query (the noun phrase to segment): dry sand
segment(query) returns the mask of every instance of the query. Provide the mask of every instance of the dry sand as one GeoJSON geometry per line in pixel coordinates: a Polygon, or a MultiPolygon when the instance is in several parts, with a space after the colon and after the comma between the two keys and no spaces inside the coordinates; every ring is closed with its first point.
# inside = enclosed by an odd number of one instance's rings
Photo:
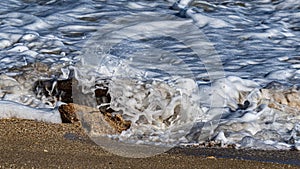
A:
{"type": "Polygon", "coordinates": [[[8,120],[0,120],[0,168],[114,168],[135,168],[140,169],[147,168],[151,169],[170,168],[240,168],[246,169],[261,168],[269,169],[282,168],[300,168],[300,153],[297,151],[259,151],[245,150],[223,149],[201,148],[175,148],[166,153],[148,158],[137,159],[120,157],[105,151],[99,146],[93,143],[85,134],[80,127],[73,124],[50,124],[25,120],[12,119],[8,120]],[[298,164],[298,166],[294,165],[281,164],[268,162],[260,162],[256,160],[282,162],[294,164],[298,164]],[[253,159],[257,161],[236,159],[236,158],[253,159]]]}

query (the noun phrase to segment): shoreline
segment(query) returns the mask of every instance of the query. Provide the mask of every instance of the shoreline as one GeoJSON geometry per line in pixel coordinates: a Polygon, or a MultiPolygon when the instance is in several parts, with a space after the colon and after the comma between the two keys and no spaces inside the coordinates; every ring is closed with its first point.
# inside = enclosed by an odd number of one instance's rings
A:
{"type": "Polygon", "coordinates": [[[52,124],[27,120],[13,119],[0,119],[0,168],[136,168],[140,169],[145,168],[235,168],[299,168],[300,164],[300,151],[276,151],[248,150],[244,149],[240,150],[227,148],[196,148],[192,147],[188,148],[176,147],[162,154],[146,158],[127,158],[118,156],[106,151],[102,148],[91,141],[83,131],[79,125],[73,124],[52,124]]]}

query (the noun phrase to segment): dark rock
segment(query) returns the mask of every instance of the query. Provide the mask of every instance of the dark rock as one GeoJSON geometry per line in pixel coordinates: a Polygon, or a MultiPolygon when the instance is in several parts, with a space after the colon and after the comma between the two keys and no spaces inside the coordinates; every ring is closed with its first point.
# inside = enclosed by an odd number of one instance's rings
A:
{"type": "MultiPolygon", "coordinates": [[[[79,122],[79,118],[78,118],[76,113],[79,109],[81,110],[84,106],[86,110],[88,106],[73,104],[72,91],[72,84],[77,82],[71,79],[63,80],[59,80],[54,79],[50,80],[40,80],[36,82],[33,89],[38,98],[43,96],[50,97],[54,97],[56,100],[64,102],[69,104],[59,106],[59,110],[63,123],[75,123],[79,122]]],[[[126,120],[121,116],[122,112],[116,112],[108,106],[110,105],[100,106],[100,108],[96,110],[102,114],[104,120],[119,133],[130,128],[131,122],[126,120]]],[[[106,86],[97,84],[94,94],[98,105],[110,103],[111,98],[108,92],[110,90],[106,86]]],[[[92,109],[91,105],[89,109],[92,109]]]]}
{"type": "Polygon", "coordinates": [[[62,80],[50,79],[52,80],[39,80],[34,83],[33,90],[33,91],[39,99],[40,98],[43,96],[57,98],[55,99],[66,103],[71,103],[73,102],[72,95],[72,79],[62,80]]]}
{"type": "Polygon", "coordinates": [[[65,105],[61,105],[59,108],[59,110],[62,120],[63,123],[75,123],[79,122],[79,119],[77,117],[75,108],[71,104],[67,104],[65,105]]]}

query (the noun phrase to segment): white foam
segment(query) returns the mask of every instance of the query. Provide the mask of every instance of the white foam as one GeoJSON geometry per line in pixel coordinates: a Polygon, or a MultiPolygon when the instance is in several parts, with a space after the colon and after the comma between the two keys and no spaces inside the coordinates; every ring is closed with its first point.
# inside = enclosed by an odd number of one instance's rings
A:
{"type": "Polygon", "coordinates": [[[21,37],[21,42],[22,40],[25,41],[30,42],[37,39],[39,36],[40,35],[36,32],[34,32],[25,34],[21,37]]]}
{"type": "Polygon", "coordinates": [[[42,109],[32,108],[15,102],[7,101],[0,101],[0,118],[14,118],[27,119],[40,121],[54,123],[59,123],[63,122],[61,120],[60,114],[57,109],[42,109]]]}
{"type": "Polygon", "coordinates": [[[12,42],[10,40],[6,39],[1,39],[0,42],[0,49],[3,49],[12,45],[12,42]]]}
{"type": "Polygon", "coordinates": [[[28,47],[20,45],[18,45],[14,47],[7,51],[10,52],[23,52],[29,50],[28,47]]]}
{"type": "Polygon", "coordinates": [[[194,0],[176,0],[178,1],[174,0],[175,1],[176,1],[174,5],[172,6],[176,5],[177,8],[183,9],[189,7],[190,3],[194,0]]]}
{"type": "Polygon", "coordinates": [[[117,111],[121,111],[124,117],[133,122],[131,128],[123,139],[136,138],[142,133],[146,139],[144,141],[148,142],[160,140],[162,142],[173,144],[183,137],[185,133],[176,133],[180,130],[183,130],[189,127],[192,127],[193,122],[203,114],[197,102],[198,97],[195,92],[197,87],[194,81],[190,79],[178,79],[173,85],[167,84],[164,82],[154,81],[151,83],[136,82],[128,80],[113,79],[109,84],[109,91],[111,98],[110,107],[117,111]],[[156,137],[149,137],[152,135],[156,135],[156,137]],[[152,134],[147,136],[146,133],[150,133],[152,134]]]}
{"type": "Polygon", "coordinates": [[[283,1],[276,6],[277,9],[296,9],[300,7],[298,6],[300,6],[298,1],[292,0],[287,0],[283,1]]]}
{"type": "Polygon", "coordinates": [[[186,14],[192,18],[196,22],[197,26],[202,27],[208,25],[214,28],[220,28],[229,27],[233,27],[230,24],[223,20],[216,18],[210,17],[200,13],[196,13],[191,10],[193,9],[188,9],[190,10],[187,10],[186,14]]]}
{"type": "Polygon", "coordinates": [[[271,72],[266,76],[268,79],[279,80],[285,80],[291,78],[294,74],[295,70],[291,69],[284,69],[282,70],[275,70],[271,72]]]}
{"type": "MultiPolygon", "coordinates": [[[[285,142],[292,136],[296,141],[300,139],[299,137],[292,134],[298,131],[297,122],[300,117],[299,113],[292,115],[287,111],[283,110],[283,111],[268,107],[269,100],[268,102],[269,97],[265,95],[261,92],[256,84],[252,82],[254,84],[247,87],[241,83],[248,84],[250,83],[235,77],[230,77],[229,80],[232,84],[228,83],[224,85],[229,85],[232,90],[231,92],[235,91],[241,93],[248,91],[244,96],[240,95],[243,99],[239,99],[234,95],[229,95],[227,104],[237,105],[235,106],[230,106],[233,110],[226,109],[220,120],[218,126],[212,135],[217,135],[214,139],[227,143],[234,143],[241,147],[247,147],[263,149],[289,149],[294,146],[285,142]],[[238,103],[243,105],[244,100],[249,101],[249,105],[242,109],[233,109],[238,107],[238,103]],[[262,138],[260,132],[265,132],[270,134],[270,138],[262,138]],[[223,131],[227,137],[221,136],[223,131]],[[239,82],[239,84],[235,84],[234,82],[239,82]],[[238,86],[240,87],[232,88],[234,86],[238,86]],[[270,133],[275,132],[273,135],[270,133]],[[293,118],[289,118],[290,115],[293,118]]],[[[288,110],[288,105],[281,105],[286,107],[288,110]]],[[[271,89],[269,92],[273,92],[271,89]]]]}
{"type": "MultiPolygon", "coordinates": [[[[156,143],[173,145],[182,142],[187,142],[192,141],[187,137],[187,130],[191,133],[195,132],[199,132],[199,128],[191,128],[191,124],[198,122],[206,122],[207,125],[218,117],[222,119],[213,127],[209,125],[205,126],[202,130],[210,129],[210,137],[225,144],[235,144],[239,147],[247,147],[265,149],[289,149],[293,147],[291,144],[286,144],[286,139],[292,135],[288,132],[295,128],[295,120],[300,119],[300,115],[292,116],[293,120],[289,119],[289,114],[269,107],[265,101],[268,97],[258,89],[261,88],[259,84],[251,80],[242,79],[235,76],[230,76],[226,78],[214,81],[211,87],[207,86],[200,86],[200,93],[197,93],[198,88],[196,84],[192,79],[180,78],[166,82],[158,80],[140,81],[128,78],[112,78],[109,82],[108,86],[111,99],[110,107],[122,114],[125,119],[132,121],[132,125],[130,129],[124,132],[119,136],[111,136],[116,137],[120,140],[147,144],[156,143]],[[224,107],[211,107],[211,102],[221,102],[226,99],[224,107]],[[273,130],[277,131],[275,135],[270,134],[268,138],[264,138],[259,133],[266,131],[271,134],[273,130]],[[209,96],[214,93],[220,101],[214,100],[209,96]],[[243,108],[240,108],[246,101],[250,103],[243,108]]],[[[93,85],[94,79],[90,80],[77,76],[82,85],[93,85]],[[85,83],[86,79],[91,83],[85,83]]],[[[202,136],[198,141],[203,143],[202,136]]],[[[297,135],[296,141],[300,139],[297,135]]],[[[91,89],[91,86],[84,89],[91,89]]]]}

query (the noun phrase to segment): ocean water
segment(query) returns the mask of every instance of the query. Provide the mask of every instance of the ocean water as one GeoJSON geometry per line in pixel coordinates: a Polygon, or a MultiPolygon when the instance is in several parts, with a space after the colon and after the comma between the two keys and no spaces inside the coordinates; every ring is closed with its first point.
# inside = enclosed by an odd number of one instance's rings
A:
{"type": "MultiPolygon", "coordinates": [[[[66,0],[62,1],[56,0],[10,0],[0,3],[0,90],[2,119],[12,116],[55,122],[60,122],[56,106],[63,104],[58,100],[49,100],[49,97],[35,95],[32,90],[35,81],[46,79],[66,79],[74,76],[82,90],[76,92],[87,94],[95,90],[95,84],[104,84],[108,86],[111,99],[110,107],[123,115],[125,119],[132,121],[132,127],[120,135],[108,136],[126,142],[173,145],[180,144],[199,144],[212,142],[244,148],[273,149],[300,149],[300,94],[299,90],[300,72],[300,0],[260,0],[251,2],[245,1],[196,1],[166,1],[80,0],[76,1],[66,0]],[[20,107],[26,109],[26,115],[21,115],[12,107],[20,107]]],[[[76,103],[80,103],[87,98],[81,98],[76,103]]],[[[73,92],[75,98],[77,93],[73,92]]]]}

